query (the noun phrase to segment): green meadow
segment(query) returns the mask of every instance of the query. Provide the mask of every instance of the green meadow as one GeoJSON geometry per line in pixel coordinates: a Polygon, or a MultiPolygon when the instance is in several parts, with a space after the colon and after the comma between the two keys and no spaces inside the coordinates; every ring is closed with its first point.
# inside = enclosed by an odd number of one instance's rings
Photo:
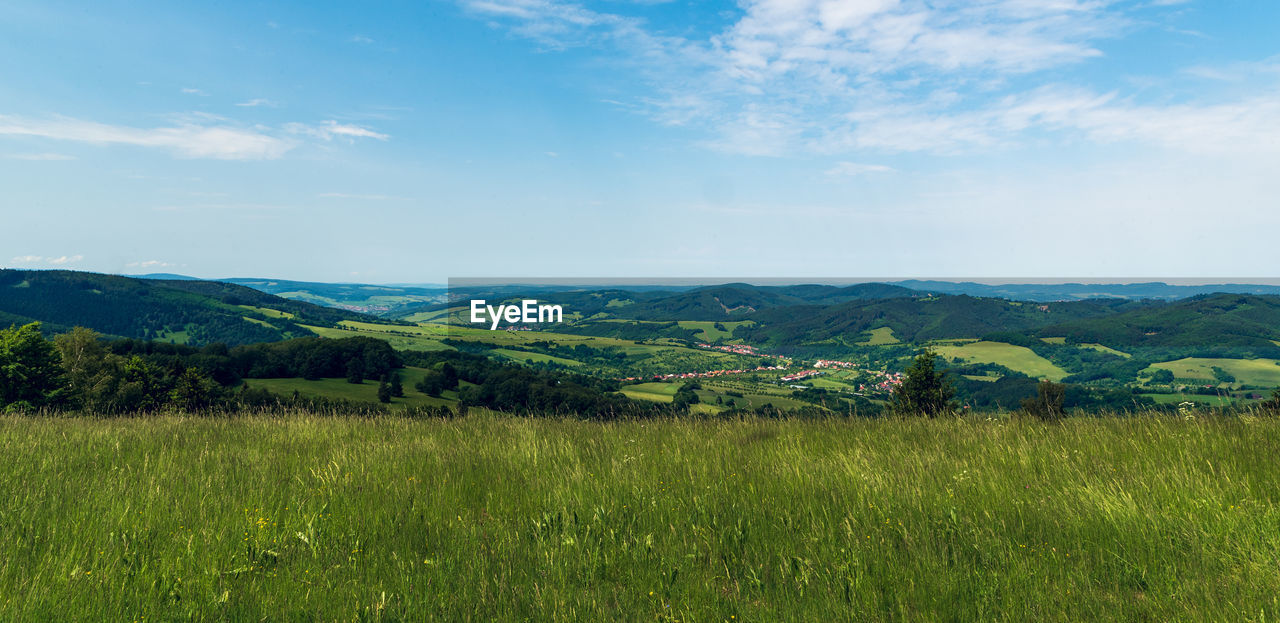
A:
{"type": "Polygon", "coordinates": [[[1170,370],[1176,378],[1217,383],[1213,368],[1218,367],[1235,376],[1239,384],[1270,387],[1280,386],[1280,361],[1268,359],[1183,358],[1184,359],[1154,364],[1143,372],[1149,374],[1158,369],[1170,370]]]}
{"type": "Polygon", "coordinates": [[[998,364],[1024,373],[1035,378],[1046,378],[1052,381],[1058,381],[1067,376],[1067,372],[1028,348],[1001,342],[981,341],[962,343],[954,340],[948,343],[940,342],[933,347],[937,354],[948,359],[959,358],[967,362],[998,364]]]}
{"type": "Polygon", "coordinates": [[[871,346],[891,345],[900,343],[894,334],[892,329],[888,327],[881,327],[865,332],[869,336],[867,341],[859,342],[860,345],[871,346]]]}
{"type": "Polygon", "coordinates": [[[696,338],[710,342],[714,342],[718,340],[731,338],[734,330],[739,326],[756,324],[752,321],[732,321],[724,322],[702,321],[682,321],[677,324],[682,328],[697,330],[696,338]],[[715,328],[717,324],[724,329],[715,328]]]}
{"type": "Polygon", "coordinates": [[[0,620],[256,620],[1045,621],[1120,620],[1275,621],[1280,615],[1280,464],[1280,420],[1247,416],[1073,418],[1057,424],[1005,419],[592,422],[474,415],[455,420],[357,419],[298,414],[284,417],[0,418],[0,620]]]}
{"type": "MultiPolygon", "coordinates": [[[[245,383],[252,388],[268,390],[274,394],[287,397],[296,391],[304,398],[316,398],[337,399],[373,403],[378,403],[377,390],[379,379],[367,379],[361,384],[350,383],[344,378],[327,378],[311,380],[299,378],[276,378],[274,379],[250,379],[245,383]]],[[[457,395],[455,391],[445,391],[440,398],[433,398],[414,389],[414,385],[420,381],[427,371],[421,368],[407,367],[399,370],[405,396],[392,398],[389,407],[393,409],[403,407],[455,405],[457,395]]]]}

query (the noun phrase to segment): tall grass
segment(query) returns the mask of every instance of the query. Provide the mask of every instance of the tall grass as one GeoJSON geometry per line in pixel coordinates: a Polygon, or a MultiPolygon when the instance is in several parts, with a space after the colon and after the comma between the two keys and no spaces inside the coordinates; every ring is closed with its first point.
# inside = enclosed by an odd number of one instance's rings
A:
{"type": "Polygon", "coordinates": [[[0,417],[0,620],[523,620],[666,620],[709,621],[850,620],[1277,620],[1280,610],[1280,420],[1250,417],[1070,419],[1056,425],[1014,420],[672,421],[602,423],[475,416],[452,421],[338,418],[316,416],[200,418],[174,415],[141,419],[0,417]]]}

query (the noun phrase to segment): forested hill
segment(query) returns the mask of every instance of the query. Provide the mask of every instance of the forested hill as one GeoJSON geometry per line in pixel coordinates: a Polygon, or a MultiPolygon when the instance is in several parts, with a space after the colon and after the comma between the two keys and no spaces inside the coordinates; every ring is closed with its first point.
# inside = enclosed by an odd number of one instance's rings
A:
{"type": "Polygon", "coordinates": [[[734,283],[718,286],[705,287],[654,298],[629,306],[616,307],[613,312],[620,317],[648,320],[676,319],[714,321],[741,318],[761,310],[784,308],[798,305],[831,304],[846,302],[924,296],[924,293],[888,284],[870,283],[841,287],[823,285],[759,286],[742,283],[734,283]]]}
{"type": "Polygon", "coordinates": [[[1100,344],[1120,350],[1194,348],[1203,353],[1252,353],[1256,356],[1274,356],[1280,346],[1280,296],[1259,296],[1236,294],[1212,294],[1176,301],[1104,299],[1047,303],[1022,302],[962,295],[854,301],[837,305],[772,308],[746,316],[756,323],[738,328],[733,334],[751,343],[783,348],[827,343],[849,345],[870,340],[872,330],[892,330],[892,339],[913,344],[939,339],[981,338],[1000,334],[999,342],[1043,338],[1065,338],[1069,343],[1100,344]]]}
{"type": "MultiPolygon", "coordinates": [[[[545,297],[546,302],[564,305],[565,309],[588,318],[602,313],[612,318],[651,321],[691,320],[696,321],[717,321],[739,319],[761,310],[804,305],[826,305],[858,300],[876,300],[903,297],[924,297],[926,293],[884,283],[867,283],[841,287],[828,285],[761,286],[743,283],[730,283],[721,285],[690,288],[676,290],[611,288],[590,290],[550,291],[529,290],[512,294],[501,291],[485,292],[479,289],[459,289],[451,293],[456,301],[470,297],[496,301],[515,301],[531,296],[545,297]]],[[[440,304],[413,308],[408,311],[439,309],[444,306],[440,304]]]]}
{"type": "Polygon", "coordinates": [[[943,295],[942,296],[851,301],[837,305],[775,308],[749,315],[757,324],[739,328],[734,334],[751,342],[781,346],[819,343],[838,340],[848,343],[870,339],[869,331],[882,328],[891,329],[895,338],[904,342],[922,342],[935,339],[972,338],[998,332],[1022,332],[1071,321],[1086,322],[1144,304],[1113,299],[1043,304],[974,297],[943,295]]]}
{"type": "Polygon", "coordinates": [[[1073,342],[1102,344],[1116,348],[1142,347],[1261,348],[1271,350],[1280,344],[1280,296],[1257,296],[1237,294],[1213,294],[1172,302],[1151,302],[1110,316],[1057,323],[1040,329],[1037,334],[1043,337],[1064,337],[1073,342]]]}
{"type": "Polygon", "coordinates": [[[75,271],[29,271],[0,269],[0,325],[23,324],[34,321],[43,322],[46,332],[62,332],[74,326],[84,326],[111,336],[168,341],[197,345],[220,342],[232,345],[262,342],[312,335],[303,325],[332,326],[342,320],[370,320],[368,316],[277,297],[249,288],[227,283],[195,280],[153,280],[75,271]]]}

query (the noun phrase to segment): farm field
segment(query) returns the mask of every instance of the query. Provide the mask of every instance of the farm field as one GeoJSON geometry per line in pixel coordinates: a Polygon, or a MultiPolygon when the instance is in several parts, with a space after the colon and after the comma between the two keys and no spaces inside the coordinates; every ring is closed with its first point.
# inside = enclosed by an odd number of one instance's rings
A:
{"type": "Polygon", "coordinates": [[[692,329],[699,331],[697,335],[698,339],[713,342],[722,339],[728,339],[732,337],[732,333],[739,326],[756,324],[751,321],[727,321],[723,322],[701,321],[682,321],[677,322],[681,328],[692,329]],[[716,323],[725,328],[723,330],[715,328],[716,323]]]}
{"type": "Polygon", "coordinates": [[[873,329],[868,332],[869,336],[868,340],[864,342],[860,342],[861,345],[872,346],[890,345],[899,343],[898,338],[893,334],[893,330],[888,327],[880,327],[882,328],[873,329]]]}
{"type": "Polygon", "coordinates": [[[1280,386],[1280,362],[1273,359],[1252,359],[1187,358],[1178,360],[1154,364],[1143,372],[1148,374],[1158,369],[1167,369],[1177,378],[1202,380],[1217,384],[1212,368],[1216,366],[1236,377],[1238,384],[1272,387],[1280,386]]]}
{"type": "MultiPolygon", "coordinates": [[[[344,378],[333,378],[310,380],[299,378],[278,378],[274,379],[250,379],[245,382],[251,387],[264,389],[282,396],[290,396],[296,389],[302,397],[308,398],[315,397],[377,403],[378,379],[367,379],[361,384],[351,384],[344,378]]],[[[444,392],[441,398],[433,398],[413,389],[414,384],[422,379],[426,371],[420,368],[406,367],[399,370],[406,396],[393,398],[389,406],[393,408],[411,406],[432,406],[451,405],[456,402],[456,392],[450,391],[444,392]]]]}
{"type": "Polygon", "coordinates": [[[1057,424],[998,419],[767,421],[648,421],[607,423],[478,415],[456,420],[356,419],[299,414],[284,417],[0,418],[0,460],[9,467],[0,485],[4,516],[0,531],[0,617],[6,620],[341,619],[382,620],[1038,620],[1275,620],[1280,610],[1280,462],[1259,460],[1280,450],[1280,420],[1250,417],[1076,418],[1057,424]]]}
{"type": "Polygon", "coordinates": [[[964,344],[948,343],[940,343],[934,346],[935,352],[947,359],[959,357],[967,362],[998,364],[1024,373],[1035,378],[1046,378],[1053,381],[1058,381],[1067,376],[1068,373],[1028,348],[1000,342],[978,341],[964,344]]]}
{"type": "Polygon", "coordinates": [[[1236,400],[1229,396],[1215,396],[1191,394],[1143,394],[1143,396],[1151,398],[1156,404],[1163,405],[1172,404],[1176,405],[1186,402],[1190,402],[1215,407],[1228,407],[1236,403],[1236,400]]]}
{"type": "MultiPolygon", "coordinates": [[[[795,409],[809,404],[787,396],[779,389],[776,395],[762,392],[769,386],[755,386],[755,391],[745,392],[737,390],[732,390],[722,385],[703,382],[703,389],[694,391],[702,402],[693,406],[702,412],[715,413],[727,408],[713,403],[718,398],[726,402],[732,399],[736,407],[750,409],[766,405],[784,409],[795,409]],[[736,396],[728,394],[730,390],[742,395],[736,396]]],[[[671,402],[683,382],[654,382],[623,386],[620,392],[631,398],[659,402],[671,402]]]]}

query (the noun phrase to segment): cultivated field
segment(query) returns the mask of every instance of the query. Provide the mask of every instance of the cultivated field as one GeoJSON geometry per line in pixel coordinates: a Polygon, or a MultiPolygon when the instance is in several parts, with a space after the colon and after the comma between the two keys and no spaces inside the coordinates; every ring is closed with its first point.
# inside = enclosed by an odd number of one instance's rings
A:
{"type": "Polygon", "coordinates": [[[1277,620],[1280,603],[1280,420],[1202,415],[1195,419],[1147,417],[1068,420],[1056,425],[1014,420],[670,421],[607,423],[472,416],[454,421],[288,417],[75,419],[6,417],[0,423],[0,619],[6,620],[338,620],[656,620],[660,621],[919,620],[1277,620]]]}
{"type": "Polygon", "coordinates": [[[1067,376],[1068,373],[1026,347],[999,342],[982,341],[960,344],[953,344],[940,343],[933,347],[938,354],[948,359],[959,358],[967,362],[998,364],[1023,373],[1035,378],[1046,378],[1052,381],[1058,381],[1067,376]]]}
{"type": "Polygon", "coordinates": [[[1213,368],[1217,366],[1235,377],[1238,383],[1255,386],[1274,387],[1280,386],[1280,361],[1272,359],[1256,359],[1187,358],[1155,364],[1145,371],[1149,373],[1157,369],[1166,369],[1173,373],[1176,378],[1209,382],[1217,385],[1213,368]]]}

